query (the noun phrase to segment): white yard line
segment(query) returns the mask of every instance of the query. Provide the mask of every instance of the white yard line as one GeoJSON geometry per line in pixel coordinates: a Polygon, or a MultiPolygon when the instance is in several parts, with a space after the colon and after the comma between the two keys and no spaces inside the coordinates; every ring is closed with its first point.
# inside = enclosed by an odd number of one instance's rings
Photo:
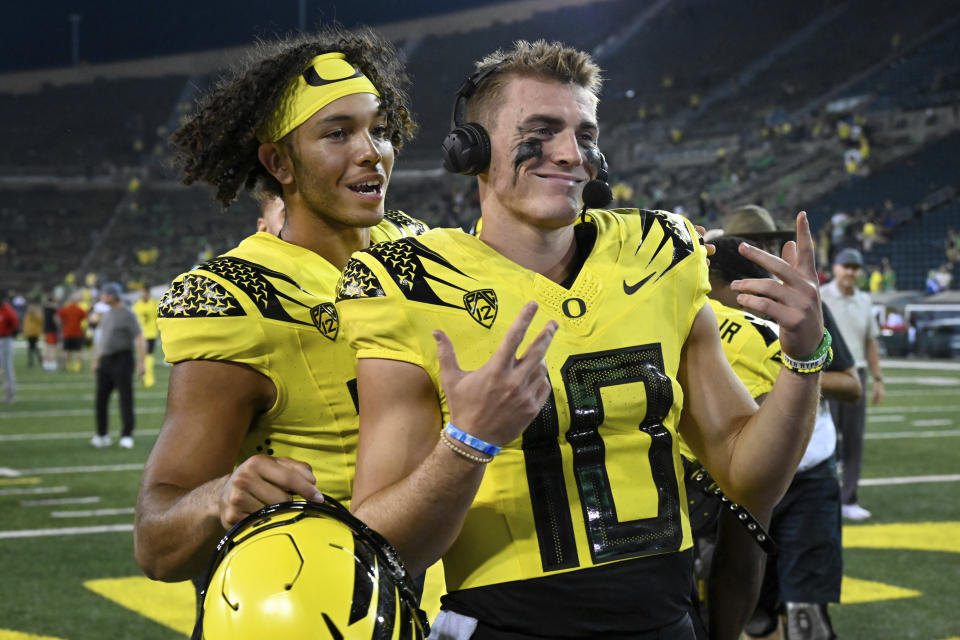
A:
{"type": "Polygon", "coordinates": [[[870,407],[868,411],[868,416],[872,414],[903,413],[928,412],[941,412],[945,413],[956,412],[960,405],[953,405],[919,406],[889,406],[870,407]]]}
{"type": "Polygon", "coordinates": [[[88,389],[95,383],[92,379],[87,382],[60,382],[38,383],[26,383],[17,385],[17,391],[41,391],[61,389],[88,389]]]}
{"type": "Polygon", "coordinates": [[[0,496],[21,495],[34,495],[50,493],[65,493],[69,490],[67,486],[56,486],[54,487],[38,487],[22,488],[0,489],[0,496]]]}
{"type": "Polygon", "coordinates": [[[903,477],[879,478],[860,479],[858,486],[878,486],[899,485],[925,483],[954,482],[960,481],[960,474],[945,475],[915,476],[903,477]]]}
{"type": "Polygon", "coordinates": [[[923,438],[951,437],[960,435],[960,430],[934,430],[930,431],[887,432],[868,432],[864,434],[864,439],[900,439],[923,438]]]}
{"type": "MultiPolygon", "coordinates": [[[[953,387],[960,386],[960,378],[955,377],[917,376],[911,376],[903,377],[893,376],[889,377],[885,376],[884,380],[886,384],[897,385],[913,385],[923,387],[953,387]]],[[[927,389],[920,389],[924,393],[927,389]]]]}
{"type": "MultiPolygon", "coordinates": [[[[81,394],[59,395],[50,395],[34,393],[20,395],[20,390],[18,387],[17,392],[17,401],[28,403],[57,403],[78,402],[83,401],[92,403],[95,398],[94,393],[81,394]]],[[[139,392],[135,390],[134,395],[135,401],[165,399],[167,396],[166,392],[139,392]]]]}
{"type": "Polygon", "coordinates": [[[950,389],[902,389],[900,390],[889,390],[885,392],[885,397],[899,397],[903,396],[914,397],[943,396],[960,397],[960,390],[950,389]]]}
{"type": "Polygon", "coordinates": [[[0,531],[0,539],[23,538],[31,538],[47,536],[59,536],[92,534],[114,532],[131,532],[133,529],[133,523],[124,523],[126,524],[103,525],[97,526],[42,529],[11,531],[0,531]]]}
{"type": "MultiPolygon", "coordinates": [[[[92,434],[89,430],[82,432],[37,433],[24,433],[0,435],[0,442],[26,441],[45,440],[76,439],[83,439],[90,438],[92,434]]],[[[137,430],[134,435],[141,436],[150,436],[159,434],[159,430],[137,430]]],[[[4,472],[0,468],[0,476],[4,472]]]]}
{"type": "Polygon", "coordinates": [[[144,463],[133,463],[131,464],[99,465],[89,466],[57,467],[53,467],[26,469],[19,470],[24,474],[37,475],[65,474],[76,473],[91,473],[142,470],[144,463]]]}
{"type": "Polygon", "coordinates": [[[915,420],[910,423],[915,427],[925,427],[948,426],[952,426],[954,422],[953,419],[946,419],[915,420]]]}
{"type": "Polygon", "coordinates": [[[903,415],[892,414],[894,415],[868,415],[866,419],[868,423],[887,422],[900,422],[905,421],[906,417],[903,415]]]}
{"type": "MultiPolygon", "coordinates": [[[[88,416],[93,417],[94,413],[94,409],[92,407],[88,409],[68,410],[48,410],[24,411],[0,412],[0,420],[23,418],[62,417],[88,416]]],[[[165,407],[160,406],[158,407],[142,407],[134,409],[134,413],[139,415],[144,414],[157,414],[165,412],[165,407]]]]}
{"type": "Polygon", "coordinates": [[[136,511],[133,506],[128,508],[111,508],[87,510],[65,511],[53,511],[50,515],[54,518],[78,518],[123,515],[132,515],[136,511]]]}
{"type": "Polygon", "coordinates": [[[949,360],[945,360],[941,361],[937,360],[925,361],[893,359],[882,359],[881,364],[883,368],[900,369],[914,369],[952,371],[960,371],[960,363],[953,362],[949,360]]]}
{"type": "Polygon", "coordinates": [[[102,499],[98,496],[89,496],[87,497],[62,498],[27,500],[21,500],[20,505],[23,507],[50,506],[55,506],[73,504],[91,504],[99,502],[102,499]]]}

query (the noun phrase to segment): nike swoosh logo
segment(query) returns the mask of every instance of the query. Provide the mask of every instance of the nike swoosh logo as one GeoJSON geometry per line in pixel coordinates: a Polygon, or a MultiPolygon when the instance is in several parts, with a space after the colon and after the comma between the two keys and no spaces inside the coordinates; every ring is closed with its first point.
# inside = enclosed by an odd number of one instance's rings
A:
{"type": "Polygon", "coordinates": [[[650,279],[656,273],[652,273],[646,277],[633,285],[628,285],[624,279],[623,283],[623,288],[624,292],[628,295],[632,295],[650,279]]]}

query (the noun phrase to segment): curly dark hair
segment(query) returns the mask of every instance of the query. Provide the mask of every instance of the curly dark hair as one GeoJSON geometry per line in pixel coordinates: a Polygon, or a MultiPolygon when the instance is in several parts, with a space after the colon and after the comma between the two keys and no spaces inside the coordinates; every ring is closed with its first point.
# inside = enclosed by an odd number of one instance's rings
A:
{"type": "Polygon", "coordinates": [[[330,25],[315,33],[258,43],[248,58],[221,78],[214,88],[200,100],[196,113],[171,136],[176,162],[181,166],[184,184],[203,181],[217,187],[216,197],[225,209],[235,200],[242,185],[248,191],[258,187],[267,192],[282,196],[281,184],[259,163],[257,130],[272,117],[292,80],[319,54],[341,51],[381,92],[380,101],[386,116],[390,140],[397,151],[416,132],[416,126],[410,112],[408,90],[409,80],[395,47],[387,40],[367,27],[349,30],[337,25],[330,25]]]}

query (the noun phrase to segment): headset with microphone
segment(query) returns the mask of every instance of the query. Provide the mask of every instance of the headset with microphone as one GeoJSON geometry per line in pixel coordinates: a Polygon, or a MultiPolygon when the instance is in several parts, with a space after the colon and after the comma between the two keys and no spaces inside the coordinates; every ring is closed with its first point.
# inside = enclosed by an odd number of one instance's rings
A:
{"type": "MultiPolygon", "coordinates": [[[[451,129],[442,142],[441,147],[444,168],[451,173],[466,175],[477,175],[483,172],[489,164],[491,156],[491,145],[489,136],[483,126],[477,123],[464,123],[466,105],[481,83],[489,76],[499,70],[503,62],[471,74],[458,88],[451,118],[451,129]]],[[[583,194],[584,209],[605,207],[613,201],[612,192],[608,184],[608,166],[603,154],[599,152],[600,164],[596,178],[589,181],[584,187],[583,194]]]]}

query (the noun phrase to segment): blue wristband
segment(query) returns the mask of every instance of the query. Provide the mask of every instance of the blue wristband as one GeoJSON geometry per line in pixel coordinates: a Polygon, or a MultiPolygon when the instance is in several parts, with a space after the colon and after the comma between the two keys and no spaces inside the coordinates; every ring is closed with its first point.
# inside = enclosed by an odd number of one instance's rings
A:
{"type": "Polygon", "coordinates": [[[491,444],[468,434],[454,426],[452,423],[448,422],[443,430],[447,435],[456,440],[484,454],[492,457],[497,455],[502,449],[502,447],[491,444]]]}

